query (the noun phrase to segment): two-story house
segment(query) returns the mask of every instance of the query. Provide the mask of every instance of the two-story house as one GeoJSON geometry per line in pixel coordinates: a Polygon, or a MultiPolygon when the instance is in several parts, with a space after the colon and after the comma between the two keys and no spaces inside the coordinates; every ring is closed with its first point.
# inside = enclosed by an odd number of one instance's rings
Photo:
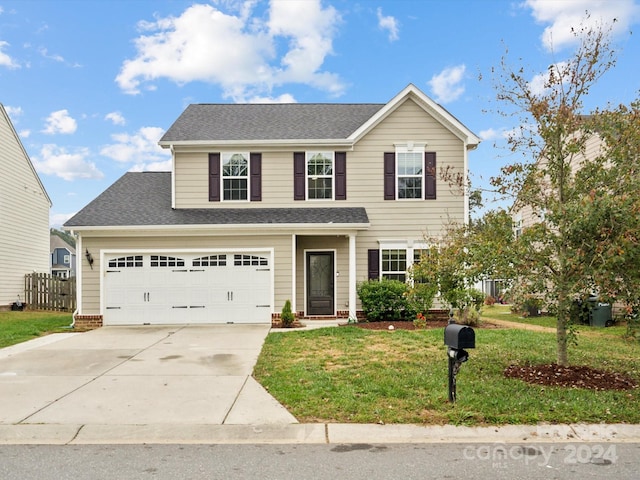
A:
{"type": "Polygon", "coordinates": [[[76,252],[75,248],[58,235],[52,234],[50,236],[51,266],[51,273],[52,275],[62,279],[67,279],[75,276],[76,266],[76,252]]]}
{"type": "Polygon", "coordinates": [[[84,325],[215,323],[270,323],[288,299],[299,316],[309,318],[356,318],[359,308],[357,283],[374,277],[406,278],[407,269],[424,247],[425,233],[436,234],[452,219],[461,222],[468,217],[468,199],[439,175],[446,166],[466,176],[469,152],[479,144],[478,137],[412,84],[385,104],[195,104],[188,107],[162,137],[160,145],[172,151],[172,171],[127,173],[64,225],[78,235],[77,249],[84,257],[77,271],[79,305],[76,320],[84,325]]]}
{"type": "Polygon", "coordinates": [[[41,273],[49,273],[49,213],[51,201],[10,119],[3,105],[0,104],[0,230],[0,294],[0,309],[8,308],[20,298],[24,302],[25,274],[34,272],[41,273]]]}

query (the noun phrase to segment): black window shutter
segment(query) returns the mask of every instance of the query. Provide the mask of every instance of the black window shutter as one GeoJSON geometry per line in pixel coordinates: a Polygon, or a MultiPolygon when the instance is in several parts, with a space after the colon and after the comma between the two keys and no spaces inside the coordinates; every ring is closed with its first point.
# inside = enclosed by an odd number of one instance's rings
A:
{"type": "Polygon", "coordinates": [[[395,200],[395,192],[396,188],[395,183],[396,182],[395,175],[395,152],[384,152],[384,200],[395,200]]]}
{"type": "Polygon", "coordinates": [[[347,196],[346,187],[346,152],[335,152],[335,200],[346,200],[347,196]]]}
{"type": "Polygon", "coordinates": [[[262,185],[261,178],[261,160],[262,156],[261,153],[250,153],[250,201],[262,201],[261,190],[262,185]]]}
{"type": "Polygon", "coordinates": [[[378,280],[380,275],[379,254],[379,249],[368,249],[368,280],[378,280]]]}
{"type": "Polygon", "coordinates": [[[294,200],[305,200],[306,197],[305,192],[305,152],[294,152],[293,156],[294,162],[294,200]]]}
{"type": "Polygon", "coordinates": [[[220,153],[209,153],[209,201],[220,201],[220,153]]]}
{"type": "Polygon", "coordinates": [[[425,152],[425,199],[428,200],[436,199],[436,152],[425,152]]]}

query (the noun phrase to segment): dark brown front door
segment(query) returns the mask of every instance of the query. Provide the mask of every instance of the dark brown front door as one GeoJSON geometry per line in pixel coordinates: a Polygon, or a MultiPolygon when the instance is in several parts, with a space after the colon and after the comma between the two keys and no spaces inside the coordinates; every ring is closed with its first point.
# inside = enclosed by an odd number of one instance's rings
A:
{"type": "Polygon", "coordinates": [[[307,315],[334,315],[334,252],[308,252],[306,257],[307,281],[307,315]]]}

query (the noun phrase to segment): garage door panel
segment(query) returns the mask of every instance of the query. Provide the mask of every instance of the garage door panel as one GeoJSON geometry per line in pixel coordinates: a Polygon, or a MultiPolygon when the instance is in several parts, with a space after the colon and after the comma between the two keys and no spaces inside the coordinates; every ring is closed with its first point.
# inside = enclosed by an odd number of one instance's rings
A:
{"type": "Polygon", "coordinates": [[[105,306],[104,313],[105,325],[128,324],[255,323],[269,323],[271,319],[271,286],[270,255],[266,253],[175,254],[168,252],[164,254],[122,255],[107,259],[108,266],[104,278],[105,306]]]}

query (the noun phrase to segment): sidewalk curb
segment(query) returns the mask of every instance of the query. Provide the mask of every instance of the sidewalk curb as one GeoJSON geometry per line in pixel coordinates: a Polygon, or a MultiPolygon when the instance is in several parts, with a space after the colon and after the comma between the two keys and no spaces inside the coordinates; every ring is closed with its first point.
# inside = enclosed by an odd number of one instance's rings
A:
{"type": "Polygon", "coordinates": [[[225,425],[184,425],[166,424],[144,425],[63,425],[22,424],[18,425],[0,425],[0,445],[39,444],[66,445],[95,444],[380,444],[409,443],[419,444],[442,443],[471,443],[475,444],[498,443],[512,444],[563,443],[640,443],[640,425],[619,424],[525,425],[514,425],[485,427],[431,426],[409,425],[341,424],[225,425]]]}

